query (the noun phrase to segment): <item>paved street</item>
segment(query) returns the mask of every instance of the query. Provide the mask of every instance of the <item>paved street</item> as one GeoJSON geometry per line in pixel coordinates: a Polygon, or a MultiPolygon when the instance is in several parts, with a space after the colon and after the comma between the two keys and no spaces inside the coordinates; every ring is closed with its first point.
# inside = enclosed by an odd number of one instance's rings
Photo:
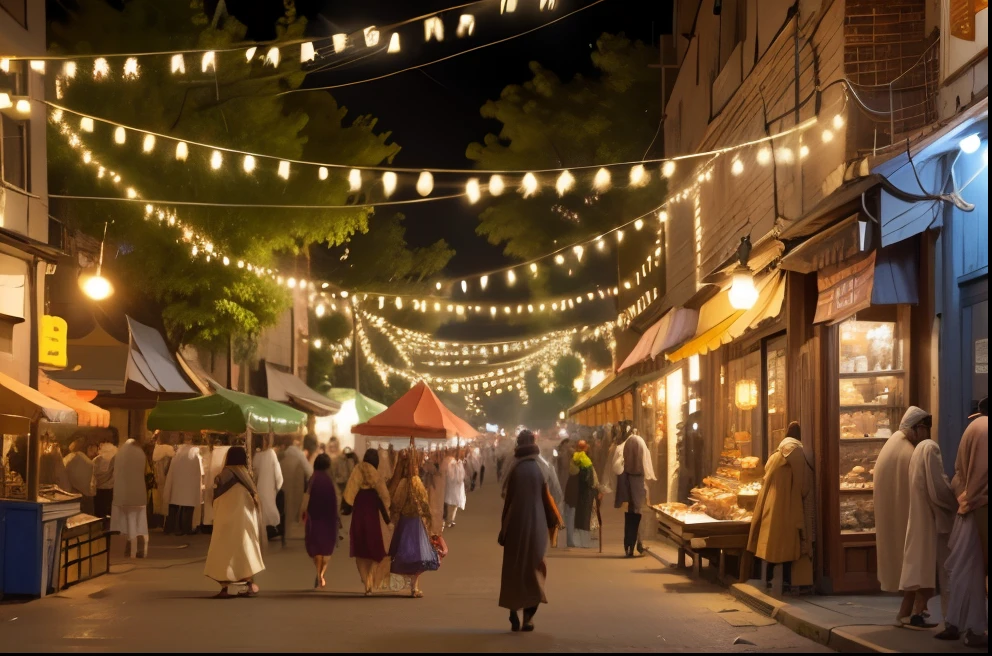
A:
{"type": "Polygon", "coordinates": [[[202,558],[208,538],[202,535],[180,540],[152,534],[152,558],[132,564],[116,561],[112,574],[39,601],[0,605],[0,632],[4,651],[240,651],[303,650],[307,651],[530,652],[682,651],[765,652],[826,651],[822,648],[734,602],[723,588],[689,581],[684,576],[664,570],[655,558],[619,559],[620,515],[611,510],[605,517],[608,553],[557,550],[549,557],[548,605],[540,607],[534,634],[510,634],[505,612],[497,606],[501,552],[496,542],[500,502],[495,484],[491,484],[469,495],[468,508],[447,536],[450,552],[439,571],[423,577],[424,599],[416,600],[403,596],[363,597],[353,561],[347,558],[347,546],[333,558],[326,592],[312,591],[313,571],[301,542],[293,542],[286,548],[273,547],[266,556],[267,570],[257,578],[263,593],[256,599],[210,600],[216,589],[202,574],[202,558]]]}

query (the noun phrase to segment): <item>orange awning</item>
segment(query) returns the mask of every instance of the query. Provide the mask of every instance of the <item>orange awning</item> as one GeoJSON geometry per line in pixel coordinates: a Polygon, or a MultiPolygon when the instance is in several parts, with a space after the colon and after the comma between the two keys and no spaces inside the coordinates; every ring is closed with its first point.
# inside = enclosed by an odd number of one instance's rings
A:
{"type": "Polygon", "coordinates": [[[77,420],[77,413],[67,405],[7,375],[0,373],[0,434],[20,434],[29,432],[31,421],[44,420],[53,423],[75,424],[77,420]]]}
{"type": "Polygon", "coordinates": [[[447,409],[425,382],[420,381],[405,394],[385,410],[367,421],[352,427],[352,433],[373,437],[402,437],[444,440],[451,438],[473,438],[478,436],[478,432],[470,425],[447,409]]]}
{"type": "Polygon", "coordinates": [[[65,386],[49,378],[43,371],[39,371],[38,386],[42,393],[60,402],[76,411],[79,426],[98,427],[104,428],[109,426],[110,420],[110,412],[88,402],[96,397],[96,392],[88,390],[75,390],[65,386]]]}

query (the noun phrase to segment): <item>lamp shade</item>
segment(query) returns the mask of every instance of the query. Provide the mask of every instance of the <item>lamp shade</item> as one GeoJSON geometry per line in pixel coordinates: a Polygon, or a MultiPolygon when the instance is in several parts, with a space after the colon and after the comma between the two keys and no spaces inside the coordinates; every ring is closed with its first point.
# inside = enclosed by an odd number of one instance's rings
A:
{"type": "Polygon", "coordinates": [[[729,299],[733,308],[737,310],[750,310],[755,304],[759,295],[754,283],[753,273],[746,267],[740,267],[734,272],[732,283],[729,292],[729,299]]]}
{"type": "Polygon", "coordinates": [[[754,409],[757,405],[758,401],[758,391],[756,381],[748,379],[742,379],[736,383],[735,392],[735,404],[738,409],[746,411],[754,409]]]}

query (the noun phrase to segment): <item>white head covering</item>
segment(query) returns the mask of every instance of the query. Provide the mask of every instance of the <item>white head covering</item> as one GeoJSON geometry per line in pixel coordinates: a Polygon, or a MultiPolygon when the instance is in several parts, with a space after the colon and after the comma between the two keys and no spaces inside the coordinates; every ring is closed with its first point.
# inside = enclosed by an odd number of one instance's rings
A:
{"type": "Polygon", "coordinates": [[[918,425],[923,419],[932,416],[928,412],[916,406],[910,406],[904,415],[898,429],[904,433],[918,425]]]}

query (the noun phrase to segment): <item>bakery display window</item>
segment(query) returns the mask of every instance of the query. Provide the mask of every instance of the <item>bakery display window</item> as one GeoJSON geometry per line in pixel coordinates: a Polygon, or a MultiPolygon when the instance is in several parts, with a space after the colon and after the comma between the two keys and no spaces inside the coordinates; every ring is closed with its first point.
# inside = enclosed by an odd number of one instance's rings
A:
{"type": "Polygon", "coordinates": [[[765,413],[767,444],[766,456],[770,456],[777,448],[786,434],[789,422],[787,407],[787,339],[785,334],[768,339],[765,345],[765,396],[766,408],[765,413]]]}

